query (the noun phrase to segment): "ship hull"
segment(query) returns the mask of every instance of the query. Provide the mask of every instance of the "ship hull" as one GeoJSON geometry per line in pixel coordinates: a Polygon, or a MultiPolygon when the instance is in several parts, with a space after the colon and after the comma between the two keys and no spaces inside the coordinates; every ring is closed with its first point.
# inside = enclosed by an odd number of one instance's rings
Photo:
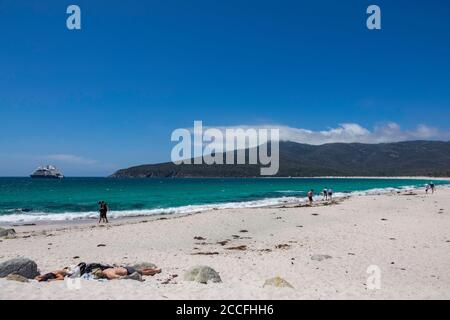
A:
{"type": "Polygon", "coordinates": [[[59,179],[63,179],[63,177],[59,176],[48,176],[34,175],[29,176],[34,179],[51,179],[55,180],[59,179]]]}
{"type": "Polygon", "coordinates": [[[40,167],[30,175],[31,178],[42,179],[60,179],[64,178],[64,177],[60,171],[55,167],[51,165],[46,165],[48,166],[40,167]]]}

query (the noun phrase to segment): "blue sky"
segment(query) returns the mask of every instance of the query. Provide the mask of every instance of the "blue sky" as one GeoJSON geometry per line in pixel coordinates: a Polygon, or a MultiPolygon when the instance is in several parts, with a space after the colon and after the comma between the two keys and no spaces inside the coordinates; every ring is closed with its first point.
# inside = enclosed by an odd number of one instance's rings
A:
{"type": "Polygon", "coordinates": [[[68,175],[91,176],[110,174],[118,168],[170,160],[171,133],[175,128],[192,127],[194,120],[201,120],[209,127],[280,125],[293,135],[303,128],[313,132],[300,142],[321,143],[320,136],[338,133],[336,140],[369,142],[422,138],[448,140],[450,128],[450,4],[447,0],[419,1],[263,1],[228,0],[158,1],[62,1],[2,0],[0,4],[0,176],[28,175],[37,165],[55,163],[68,175]],[[66,7],[71,4],[80,5],[82,13],[82,30],[70,31],[66,28],[66,7]],[[382,12],[382,30],[371,31],[366,28],[366,8],[371,4],[380,5],[382,12]]]}

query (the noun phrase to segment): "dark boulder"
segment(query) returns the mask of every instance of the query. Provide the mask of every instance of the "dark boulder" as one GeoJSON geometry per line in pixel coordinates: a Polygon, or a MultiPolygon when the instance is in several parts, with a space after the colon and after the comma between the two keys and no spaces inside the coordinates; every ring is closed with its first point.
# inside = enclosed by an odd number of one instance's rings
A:
{"type": "Polygon", "coordinates": [[[28,279],[33,279],[40,274],[38,270],[37,265],[34,261],[26,258],[16,258],[0,263],[0,278],[4,278],[11,274],[14,274],[22,276],[28,279]]]}

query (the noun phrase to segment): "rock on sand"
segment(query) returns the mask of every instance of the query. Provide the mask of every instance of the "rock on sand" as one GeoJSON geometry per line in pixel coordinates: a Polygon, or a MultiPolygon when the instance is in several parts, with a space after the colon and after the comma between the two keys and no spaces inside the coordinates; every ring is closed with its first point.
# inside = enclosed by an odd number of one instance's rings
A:
{"type": "Polygon", "coordinates": [[[270,286],[281,288],[287,288],[285,287],[291,288],[293,289],[294,287],[288,282],[284,279],[280,277],[276,277],[274,278],[273,278],[266,280],[263,286],[263,287],[270,286]]]}
{"type": "Polygon", "coordinates": [[[320,261],[318,262],[325,260],[333,258],[329,255],[316,254],[311,257],[311,260],[316,261],[320,261]]]}
{"type": "Polygon", "coordinates": [[[187,281],[195,281],[201,283],[206,284],[210,281],[215,283],[222,282],[220,277],[218,273],[213,269],[207,266],[196,266],[191,268],[185,273],[184,278],[187,281]]]}
{"type": "Polygon", "coordinates": [[[131,266],[135,269],[137,270],[150,269],[154,269],[158,267],[155,264],[146,262],[141,262],[131,266]]]}
{"type": "Polygon", "coordinates": [[[11,274],[14,274],[22,276],[28,279],[33,279],[40,274],[38,270],[37,265],[34,261],[26,258],[15,258],[17,259],[12,259],[4,262],[0,264],[0,278],[4,278],[11,274]]]}
{"type": "Polygon", "coordinates": [[[14,281],[19,282],[26,283],[30,281],[27,278],[17,274],[14,273],[9,275],[6,278],[6,280],[14,281]]]}

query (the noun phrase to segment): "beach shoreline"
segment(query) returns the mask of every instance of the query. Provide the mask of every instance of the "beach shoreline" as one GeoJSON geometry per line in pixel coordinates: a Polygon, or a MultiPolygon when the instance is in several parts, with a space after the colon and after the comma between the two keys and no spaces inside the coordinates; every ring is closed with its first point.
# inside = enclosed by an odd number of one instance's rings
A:
{"type": "MultiPolygon", "coordinates": [[[[145,209],[128,215],[120,216],[121,211],[110,211],[109,215],[113,215],[110,219],[111,222],[120,224],[140,220],[144,218],[148,220],[169,219],[192,215],[202,213],[213,210],[227,210],[226,206],[231,205],[243,205],[242,209],[251,208],[263,208],[278,207],[288,205],[295,205],[306,202],[306,195],[302,197],[281,197],[263,198],[254,201],[228,202],[208,204],[198,204],[190,206],[186,206],[186,211],[177,212],[185,207],[177,207],[161,208],[158,210],[169,212],[153,213],[154,209],[145,209]],[[273,201],[279,201],[275,204],[271,203],[264,203],[264,201],[270,202],[273,201]],[[261,203],[253,204],[255,201],[261,203]]],[[[96,213],[89,213],[92,215],[87,217],[59,219],[55,220],[49,219],[43,219],[27,221],[14,220],[8,221],[0,221],[0,226],[12,228],[31,227],[64,227],[91,224],[93,222],[98,221],[98,217],[96,213]]],[[[426,177],[366,177],[362,176],[358,177],[347,177],[331,176],[329,177],[295,177],[291,179],[377,179],[381,180],[383,179],[394,180],[399,179],[403,180],[446,181],[450,182],[450,178],[426,177]]],[[[348,197],[371,192],[374,194],[379,194],[402,190],[401,188],[382,188],[380,189],[374,189],[346,192],[335,192],[335,198],[348,197]]],[[[320,190],[315,196],[316,200],[322,198],[320,190]]],[[[405,186],[410,189],[419,189],[422,187],[405,186]]],[[[288,179],[286,178],[275,178],[271,177],[267,179],[288,179]]]]}
{"type": "Polygon", "coordinates": [[[106,282],[83,281],[80,290],[69,290],[64,283],[20,283],[0,279],[0,299],[286,299],[450,299],[450,260],[448,253],[450,242],[450,186],[440,186],[435,194],[425,194],[424,190],[393,192],[385,194],[353,196],[332,205],[295,206],[216,210],[166,219],[150,219],[146,217],[124,220],[107,225],[99,225],[95,222],[62,226],[45,225],[16,227],[16,239],[2,239],[0,243],[0,262],[17,257],[25,257],[35,260],[42,273],[84,261],[122,265],[148,261],[164,269],[160,275],[149,277],[142,283],[130,280],[118,280],[106,282]],[[189,267],[206,264],[219,272],[223,282],[206,285],[184,281],[183,275],[189,267]],[[367,287],[367,268],[376,265],[382,272],[381,289],[371,290],[367,287]],[[286,279],[294,288],[263,287],[264,281],[277,276],[286,279]],[[324,255],[331,257],[319,262],[312,257],[324,255]],[[176,280],[166,281],[176,274],[176,280]]]}

